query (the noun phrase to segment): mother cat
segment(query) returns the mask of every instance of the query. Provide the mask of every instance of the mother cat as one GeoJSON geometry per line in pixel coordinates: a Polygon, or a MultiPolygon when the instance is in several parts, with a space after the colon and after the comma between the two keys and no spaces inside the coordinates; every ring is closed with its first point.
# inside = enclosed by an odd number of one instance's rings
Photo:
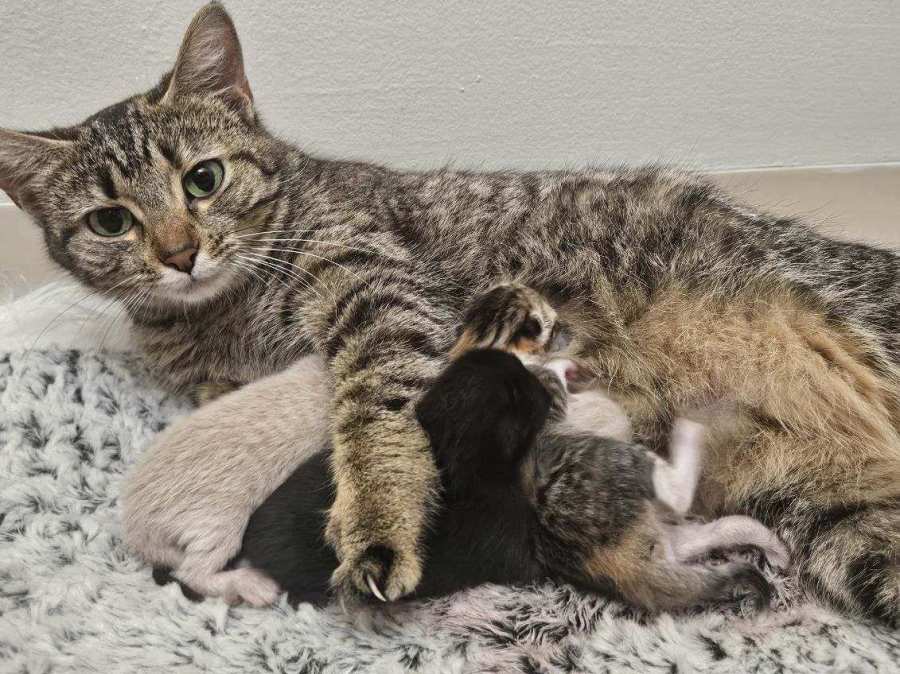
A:
{"type": "Polygon", "coordinates": [[[302,354],[315,350],[326,356],[335,379],[334,452],[337,492],[327,533],[342,560],[333,581],[342,590],[369,593],[369,575],[391,600],[414,590],[420,575],[420,543],[436,481],[430,453],[407,404],[438,373],[467,299],[501,279],[514,278],[549,295],[577,334],[576,348],[626,407],[642,440],[654,442],[677,408],[726,398],[744,411],[742,428],[713,447],[700,490],[701,507],[711,514],[748,513],[775,527],[792,548],[805,584],[842,609],[895,622],[900,613],[900,259],[890,252],[825,239],[799,224],[741,208],[698,178],[653,168],[645,170],[475,174],[458,172],[400,173],[374,165],[317,159],[270,135],[257,119],[235,29],[224,9],[215,2],[201,9],[187,31],[174,68],[154,89],[111,106],[76,126],[34,134],[0,130],[0,187],[42,226],[51,257],[92,288],[126,301],[150,361],[173,386],[183,390],[228,388],[283,369],[302,354]]]}

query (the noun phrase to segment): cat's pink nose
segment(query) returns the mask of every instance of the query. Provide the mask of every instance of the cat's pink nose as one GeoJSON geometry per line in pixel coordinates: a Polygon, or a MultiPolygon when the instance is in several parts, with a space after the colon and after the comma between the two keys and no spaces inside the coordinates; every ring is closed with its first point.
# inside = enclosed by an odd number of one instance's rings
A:
{"type": "Polygon", "coordinates": [[[169,267],[185,273],[190,274],[194,266],[198,250],[195,245],[191,244],[189,246],[169,255],[162,259],[163,263],[169,267]]]}

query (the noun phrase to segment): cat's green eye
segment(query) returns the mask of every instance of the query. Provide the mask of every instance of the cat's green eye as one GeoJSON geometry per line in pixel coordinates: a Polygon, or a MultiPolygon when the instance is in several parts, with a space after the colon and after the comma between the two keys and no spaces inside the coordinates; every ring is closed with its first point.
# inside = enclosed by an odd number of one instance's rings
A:
{"type": "Polygon", "coordinates": [[[206,198],[218,190],[222,183],[224,175],[224,168],[220,161],[212,159],[202,162],[191,169],[183,178],[183,186],[186,193],[190,198],[206,198]]]}
{"type": "Polygon", "coordinates": [[[98,210],[91,212],[87,217],[87,223],[90,228],[95,234],[105,237],[118,237],[123,235],[130,231],[134,225],[134,218],[132,214],[128,209],[121,207],[112,207],[98,210]]]}

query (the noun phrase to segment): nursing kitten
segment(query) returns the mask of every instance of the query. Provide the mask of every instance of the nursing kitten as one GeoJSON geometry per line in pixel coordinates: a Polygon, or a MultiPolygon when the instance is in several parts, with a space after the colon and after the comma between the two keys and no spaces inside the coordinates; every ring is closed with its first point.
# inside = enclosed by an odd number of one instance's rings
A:
{"type": "MultiPolygon", "coordinates": [[[[537,523],[516,476],[519,452],[527,451],[547,417],[552,403],[549,394],[512,355],[496,352],[513,362],[487,360],[481,363],[474,352],[453,364],[435,383],[432,391],[451,388],[454,394],[463,391],[452,382],[459,379],[462,369],[473,376],[464,382],[472,387],[449,408],[435,410],[426,397],[416,407],[433,409],[465,433],[474,462],[468,463],[441,451],[446,445],[433,444],[441,478],[441,503],[426,534],[423,576],[412,596],[421,598],[439,596],[484,583],[523,584],[546,578],[531,544],[537,523]]],[[[292,603],[307,601],[321,603],[329,598],[330,579],[339,561],[323,540],[326,514],[334,498],[329,479],[329,451],[325,451],[301,465],[251,517],[244,538],[241,558],[276,581],[292,603]]]]}
{"type": "MultiPolygon", "coordinates": [[[[416,416],[428,435],[441,479],[441,505],[426,538],[424,572],[415,597],[437,596],[484,583],[520,584],[551,578],[568,580],[583,588],[615,594],[637,606],[653,610],[673,610],[750,595],[758,605],[768,596],[768,584],[750,564],[733,564],[711,567],[687,563],[714,550],[739,546],[759,547],[773,565],[785,569],[790,558],[785,548],[759,521],[735,515],[704,524],[684,522],[701,470],[702,427],[685,419],[677,422],[670,446],[670,463],[632,442],[621,407],[595,389],[569,396],[566,383],[577,378],[574,362],[558,359],[526,369],[518,358],[532,359],[562,339],[555,311],[536,291],[514,284],[501,284],[471,301],[458,342],[450,351],[457,357],[416,404],[416,416]]],[[[327,450],[303,463],[249,519],[241,555],[246,562],[275,580],[293,603],[325,601],[336,558],[323,542],[324,516],[334,497],[322,470],[329,465],[327,450]]]]}
{"type": "Polygon", "coordinates": [[[257,115],[235,28],[220,4],[200,9],[185,36],[173,69],[158,85],[67,128],[31,133],[0,130],[0,187],[42,226],[50,256],[92,289],[125,300],[149,362],[173,388],[245,384],[282,370],[313,351],[325,359],[334,380],[333,436],[336,494],[326,534],[341,560],[333,581],[343,591],[370,594],[372,578],[389,600],[413,592],[420,578],[425,523],[436,502],[437,472],[410,406],[442,368],[468,300],[503,279],[514,279],[549,296],[574,335],[573,353],[625,406],[639,440],[659,448],[676,411],[720,400],[733,401],[748,412],[737,436],[712,444],[707,455],[696,504],[708,515],[747,513],[776,528],[795,551],[803,585],[840,609],[893,622],[900,614],[900,261],[893,252],[830,240],[795,222],[740,206],[701,178],[663,169],[475,173],[449,170],[408,174],[369,164],[318,159],[268,133],[257,115]]]}
{"type": "MultiPolygon", "coordinates": [[[[123,536],[128,547],[157,570],[157,580],[175,579],[200,596],[221,596],[230,602],[242,601],[259,606],[273,602],[279,589],[265,575],[229,564],[238,553],[250,514],[303,462],[304,469],[295,473],[278,493],[291,489],[294,505],[279,508],[284,513],[299,511],[296,522],[310,521],[306,512],[328,506],[334,499],[328,484],[330,452],[322,452],[328,443],[329,416],[333,387],[324,362],[317,356],[305,356],[283,372],[254,382],[174,423],[154,440],[127,476],[122,492],[123,536]],[[306,494],[304,488],[312,484],[314,493],[306,494]]],[[[483,341],[490,323],[483,318],[488,313],[497,313],[493,325],[515,326],[515,335],[501,327],[490,331],[491,343],[506,348],[540,350],[549,347],[548,337],[558,333],[555,312],[536,292],[513,284],[503,284],[474,299],[462,327],[464,335],[478,334],[483,341]],[[527,343],[521,341],[521,321],[529,322],[527,343]]],[[[582,412],[592,428],[630,436],[627,419],[611,399],[599,398],[582,412]]],[[[295,567],[336,568],[331,550],[314,547],[290,563],[295,567]]],[[[270,548],[269,557],[285,557],[290,542],[287,536],[268,536],[278,543],[270,548]]],[[[269,513],[275,522],[280,517],[278,508],[270,507],[279,497],[275,496],[253,517],[256,524],[269,513]]],[[[320,540],[323,526],[318,520],[307,535],[320,540]]],[[[488,580],[515,582],[515,574],[504,573],[488,580]]],[[[471,503],[459,505],[468,513],[475,505],[471,503]]],[[[427,586],[432,588],[441,581],[434,578],[427,586]]]]}
{"type": "MultiPolygon", "coordinates": [[[[273,602],[281,586],[296,601],[325,601],[336,558],[322,539],[325,513],[334,496],[329,480],[330,451],[324,451],[331,384],[319,358],[307,356],[283,373],[248,386],[205,407],[163,432],[128,476],[122,493],[124,541],[152,566],[170,571],[157,579],[175,578],[197,593],[260,606],[273,602]],[[254,568],[228,564],[238,555],[243,535],[242,555],[254,568]],[[234,411],[253,411],[249,422],[234,411]],[[291,432],[303,426],[302,437],[291,432]],[[266,497],[290,473],[283,485],[266,497]]],[[[578,394],[568,415],[563,370],[555,374],[540,366],[530,375],[515,358],[498,351],[465,351],[482,340],[524,355],[547,349],[558,328],[553,309],[533,290],[506,283],[473,300],[455,353],[466,354],[441,375],[417,407],[417,415],[430,437],[442,477],[442,507],[426,543],[426,570],[415,596],[435,596],[486,582],[513,584],[548,578],[568,578],[594,588],[622,585],[616,576],[573,579],[569,572],[539,562],[536,531],[572,517],[573,499],[562,497],[540,505],[521,487],[520,466],[524,460],[533,474],[527,483],[577,484],[591,451],[646,455],[645,449],[612,442],[608,435],[630,440],[623,411],[596,390],[578,394]],[[557,435],[524,458],[549,414],[582,437],[568,453],[557,435]]],[[[630,484],[624,463],[611,462],[576,498],[585,520],[570,528],[583,534],[570,554],[601,555],[610,536],[594,537],[601,528],[622,529],[622,503],[629,512],[647,489],[630,484]],[[611,518],[606,526],[592,521],[595,517],[611,518]]],[[[760,545],[777,564],[785,554],[768,543],[774,538],[758,523],[734,517],[716,521],[717,532],[730,531],[733,538],[711,537],[697,524],[691,534],[694,557],[707,549],[744,545],[760,545]]],[[[642,597],[639,605],[649,608],[676,608],[725,598],[730,580],[746,586],[747,568],[720,569],[713,573],[686,573],[688,577],[705,584],[690,586],[678,578],[684,594],[667,603],[642,597]]],[[[656,460],[657,489],[679,510],[687,510],[700,464],[675,460],[675,468],[656,460]]],[[[658,542],[678,562],[677,527],[671,527],[658,542]]],[[[699,439],[678,442],[674,449],[697,450],[699,439]]],[[[675,563],[664,580],[682,569],[675,563]]],[[[638,574],[654,570],[642,563],[638,574]]],[[[638,603],[629,593],[619,592],[626,599],[638,603]]]]}
{"type": "MultiPolygon", "coordinates": [[[[242,601],[258,606],[271,604],[278,596],[278,587],[268,578],[250,569],[229,569],[228,564],[238,553],[249,516],[297,467],[327,446],[333,386],[328,372],[320,356],[306,356],[282,372],[262,379],[230,395],[225,395],[172,424],[154,440],[125,478],[121,497],[123,538],[126,545],[152,567],[164,570],[195,592],[205,596],[220,596],[232,603],[242,601]]],[[[321,479],[327,487],[327,470],[322,470],[321,479]]]]}
{"type": "MultiPolygon", "coordinates": [[[[549,575],[589,587],[600,582],[612,585],[623,598],[643,608],[680,608],[707,600],[723,580],[683,564],[716,549],[740,546],[759,547],[774,566],[784,569],[789,563],[789,553],[775,535],[759,521],[745,516],[726,516],[707,523],[685,521],[702,468],[702,441],[706,429],[686,419],[677,420],[668,442],[669,462],[633,443],[626,416],[618,406],[595,387],[574,362],[557,359],[530,369],[552,395],[552,423],[538,436],[533,450],[522,461],[522,482],[540,524],[542,565],[549,575]],[[576,383],[580,392],[570,395],[566,389],[576,383]]],[[[535,364],[535,357],[564,336],[554,310],[537,291],[514,284],[503,284],[476,298],[465,312],[466,322],[452,352],[458,355],[488,346],[504,348],[535,364]]],[[[434,386],[419,405],[418,416],[438,453],[453,445],[477,464],[476,452],[466,447],[478,445],[465,420],[480,415],[480,409],[490,406],[487,395],[462,413],[459,401],[476,396],[465,391],[476,386],[465,381],[457,385],[434,386]],[[437,412],[423,416],[422,407],[431,397],[444,401],[432,406],[437,412]]],[[[730,413],[704,413],[717,426],[726,426],[730,413]]]]}

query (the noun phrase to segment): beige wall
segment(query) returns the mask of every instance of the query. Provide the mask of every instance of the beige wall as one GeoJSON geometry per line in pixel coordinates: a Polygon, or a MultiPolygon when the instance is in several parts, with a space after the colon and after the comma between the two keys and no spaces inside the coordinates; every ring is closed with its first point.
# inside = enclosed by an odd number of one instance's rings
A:
{"type": "MultiPolygon", "coordinates": [[[[562,167],[592,163],[664,161],[707,170],[745,167],[875,163],[900,160],[900,8],[898,0],[678,0],[486,0],[225,0],[244,42],[249,77],[262,113],[276,131],[314,151],[411,167],[432,167],[449,162],[461,167],[562,167]]],[[[182,33],[200,0],[65,0],[0,1],[0,126],[32,128],[77,121],[107,104],[151,85],[173,62],[182,33]]]]}
{"type": "Polygon", "coordinates": [[[757,171],[739,171],[716,174],[715,178],[724,187],[746,202],[780,215],[795,217],[813,224],[827,234],[840,238],[872,242],[900,250],[900,165],[889,166],[884,165],[879,167],[862,167],[795,169],[776,169],[757,171]]]}

